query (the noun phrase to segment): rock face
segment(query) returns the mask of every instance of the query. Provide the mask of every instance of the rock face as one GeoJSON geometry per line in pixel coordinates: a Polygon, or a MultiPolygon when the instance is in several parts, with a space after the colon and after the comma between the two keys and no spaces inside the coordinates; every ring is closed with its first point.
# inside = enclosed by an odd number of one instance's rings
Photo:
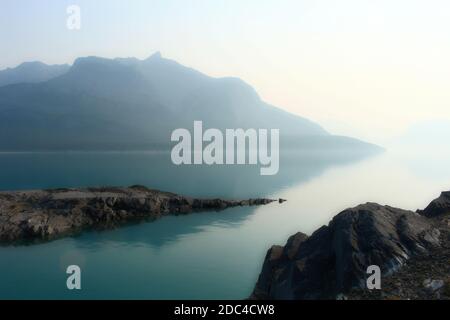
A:
{"type": "Polygon", "coordinates": [[[274,246],[267,252],[263,268],[251,298],[256,299],[333,299],[355,288],[366,288],[367,268],[372,265],[379,266],[383,276],[389,276],[398,271],[411,257],[420,256],[441,249],[441,231],[448,228],[447,220],[442,215],[450,212],[449,192],[432,202],[425,210],[418,213],[373,203],[369,203],[345,210],[333,218],[329,225],[321,227],[309,237],[301,233],[292,236],[284,247],[274,246]]]}
{"type": "Polygon", "coordinates": [[[128,188],[106,188],[66,189],[12,192],[0,192],[0,242],[9,243],[38,240],[49,240],[76,233],[88,228],[107,229],[132,221],[153,220],[169,214],[185,214],[198,211],[217,210],[223,210],[230,207],[241,206],[263,205],[275,201],[267,199],[252,199],[239,201],[233,200],[211,199],[195,199],[171,193],[151,190],[141,186],[135,186],[128,188]]]}
{"type": "Polygon", "coordinates": [[[418,213],[425,216],[430,217],[434,217],[449,213],[450,213],[450,191],[446,192],[442,192],[439,198],[438,198],[434,200],[423,210],[418,210],[418,213]]]}

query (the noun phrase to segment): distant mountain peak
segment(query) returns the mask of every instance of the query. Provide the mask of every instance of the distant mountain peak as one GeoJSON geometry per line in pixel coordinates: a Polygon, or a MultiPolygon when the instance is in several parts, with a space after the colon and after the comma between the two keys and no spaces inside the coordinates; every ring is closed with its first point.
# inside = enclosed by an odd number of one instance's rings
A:
{"type": "Polygon", "coordinates": [[[162,55],[160,51],[157,51],[151,55],[147,60],[154,59],[162,59],[162,55]]]}
{"type": "Polygon", "coordinates": [[[344,146],[367,146],[351,138],[343,139],[331,137],[320,125],[272,106],[262,101],[252,87],[239,78],[213,78],[173,60],[162,57],[159,51],[145,60],[130,58],[113,59],[90,56],[76,59],[71,69],[50,66],[30,72],[19,70],[0,71],[0,150],[12,149],[95,148],[149,148],[153,146],[168,146],[171,141],[167,139],[175,128],[190,127],[194,121],[200,119],[210,128],[282,128],[283,142],[292,145],[319,145],[325,148],[344,146]],[[5,84],[34,83],[26,86],[5,86],[5,84]]]}
{"type": "Polygon", "coordinates": [[[17,68],[23,68],[37,66],[48,66],[48,65],[40,61],[27,61],[29,62],[24,62],[17,66],[17,68]]]}
{"type": "Polygon", "coordinates": [[[54,65],[48,65],[42,62],[38,61],[30,61],[28,62],[24,62],[16,67],[12,68],[8,68],[4,70],[0,70],[0,87],[11,84],[24,83],[34,83],[43,82],[59,76],[65,73],[69,70],[70,66],[68,64],[54,65]]]}
{"type": "Polygon", "coordinates": [[[75,60],[73,64],[73,66],[78,66],[86,64],[97,63],[109,63],[112,61],[111,59],[103,58],[95,56],[88,56],[86,57],[80,57],[75,60]]]}

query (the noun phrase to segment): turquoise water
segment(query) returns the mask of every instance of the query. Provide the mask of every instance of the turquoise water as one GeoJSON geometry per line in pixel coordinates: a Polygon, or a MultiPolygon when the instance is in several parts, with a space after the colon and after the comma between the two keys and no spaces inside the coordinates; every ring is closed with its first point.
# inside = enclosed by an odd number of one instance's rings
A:
{"type": "Polygon", "coordinates": [[[318,154],[286,156],[281,162],[279,175],[272,177],[260,177],[258,167],[239,166],[233,167],[176,167],[172,165],[168,154],[147,152],[117,153],[0,153],[0,190],[31,189],[38,188],[141,184],[154,188],[177,192],[192,196],[234,198],[263,197],[286,198],[288,202],[260,207],[231,209],[221,212],[209,212],[177,217],[167,217],[153,223],[144,223],[102,232],[86,232],[78,236],[32,246],[0,246],[0,298],[50,298],[73,299],[83,298],[104,299],[244,299],[251,293],[267,250],[273,244],[283,244],[290,235],[298,231],[310,233],[343,209],[369,200],[410,209],[420,208],[450,186],[450,172],[447,155],[429,156],[408,152],[389,152],[368,158],[355,156],[318,154]],[[82,268],[82,291],[67,291],[65,268],[73,263],[82,268]]]}

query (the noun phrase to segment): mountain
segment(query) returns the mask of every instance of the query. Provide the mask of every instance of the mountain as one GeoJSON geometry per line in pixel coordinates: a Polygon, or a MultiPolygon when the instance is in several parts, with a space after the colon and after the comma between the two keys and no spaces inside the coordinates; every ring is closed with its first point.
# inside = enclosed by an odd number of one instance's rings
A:
{"type": "Polygon", "coordinates": [[[110,59],[91,57],[77,59],[67,72],[48,80],[37,83],[21,83],[0,87],[0,150],[50,150],[99,149],[118,150],[167,148],[171,145],[170,136],[173,130],[179,128],[192,128],[194,120],[202,120],[205,128],[255,128],[280,129],[280,143],[308,148],[312,147],[361,149],[374,150],[375,146],[350,138],[332,136],[317,124],[263,102],[253,88],[238,78],[214,78],[165,58],[157,53],[144,60],[132,58],[110,59]]]}
{"type": "Polygon", "coordinates": [[[15,68],[10,68],[0,71],[0,87],[11,84],[22,83],[34,83],[46,81],[59,76],[65,73],[70,69],[70,65],[47,65],[43,63],[39,62],[26,62],[21,64],[15,68]]]}

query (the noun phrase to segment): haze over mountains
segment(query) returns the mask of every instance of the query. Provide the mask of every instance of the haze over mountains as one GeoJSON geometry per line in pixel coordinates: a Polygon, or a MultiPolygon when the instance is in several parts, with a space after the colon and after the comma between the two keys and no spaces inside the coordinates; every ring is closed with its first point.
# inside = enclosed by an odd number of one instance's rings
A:
{"type": "Polygon", "coordinates": [[[16,68],[0,71],[0,150],[109,150],[166,149],[171,145],[170,136],[173,130],[179,128],[191,129],[194,120],[202,120],[205,128],[209,127],[221,129],[230,128],[280,129],[280,145],[298,148],[347,148],[361,150],[375,150],[375,146],[350,138],[331,135],[318,125],[306,119],[289,113],[263,102],[253,88],[238,78],[213,78],[192,69],[183,66],[156,53],[145,60],[130,58],[107,59],[95,57],[78,58],[72,66],[49,66],[39,63],[23,64],[16,68]]]}
{"type": "Polygon", "coordinates": [[[70,66],[66,64],[64,65],[47,65],[41,62],[36,61],[34,62],[25,62],[21,64],[15,68],[10,68],[0,71],[0,86],[4,86],[9,84],[24,83],[34,83],[46,81],[61,75],[67,72],[70,68],[70,66]]]}

